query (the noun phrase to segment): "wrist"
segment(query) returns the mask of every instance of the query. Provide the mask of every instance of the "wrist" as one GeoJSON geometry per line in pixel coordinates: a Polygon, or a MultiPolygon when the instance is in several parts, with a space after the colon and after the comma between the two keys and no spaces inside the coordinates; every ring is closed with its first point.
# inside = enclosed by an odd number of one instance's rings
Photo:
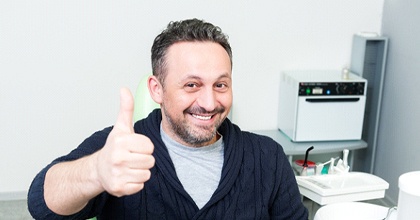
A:
{"type": "Polygon", "coordinates": [[[90,155],[83,158],[83,165],[81,169],[85,169],[86,173],[86,175],[84,175],[86,179],[85,180],[81,180],[80,183],[88,183],[86,184],[81,184],[80,187],[84,187],[85,188],[80,190],[87,195],[89,197],[95,196],[103,192],[104,190],[99,177],[98,162],[98,153],[100,152],[94,152],[96,153],[90,155]]]}

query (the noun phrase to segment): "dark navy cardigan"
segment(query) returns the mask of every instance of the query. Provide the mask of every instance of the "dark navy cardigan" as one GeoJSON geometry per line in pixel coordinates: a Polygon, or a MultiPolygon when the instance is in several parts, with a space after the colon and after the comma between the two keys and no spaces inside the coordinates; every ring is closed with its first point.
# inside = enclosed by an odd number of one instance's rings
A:
{"type": "Polygon", "coordinates": [[[294,175],[281,146],[270,138],[242,131],[227,119],[218,130],[223,136],[225,145],[224,162],[221,179],[218,187],[208,203],[201,210],[197,207],[193,200],[184,189],[176,175],[175,169],[165,146],[160,138],[160,130],[161,114],[160,110],[155,110],[146,119],[138,121],[134,126],[135,132],[148,136],[154,144],[155,149],[153,154],[156,160],[155,166],[151,170],[151,179],[145,183],[144,189],[133,195],[117,198],[105,192],[92,199],[82,211],[72,216],[59,216],[49,210],[45,203],[43,195],[43,185],[46,172],[52,165],[62,161],[74,160],[97,151],[104,146],[107,137],[112,127],[97,132],[83,142],[80,146],[64,157],[58,158],[40,172],[32,182],[28,195],[28,208],[35,219],[83,219],[94,216],[100,219],[227,219],[272,219],[299,220],[308,218],[308,213],[302,203],[294,175]]]}

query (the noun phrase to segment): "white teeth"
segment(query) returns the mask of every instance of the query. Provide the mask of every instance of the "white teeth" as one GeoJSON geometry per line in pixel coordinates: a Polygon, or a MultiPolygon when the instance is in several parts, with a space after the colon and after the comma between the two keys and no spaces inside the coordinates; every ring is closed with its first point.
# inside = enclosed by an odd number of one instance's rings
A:
{"type": "Polygon", "coordinates": [[[192,114],[192,116],[198,119],[203,120],[210,120],[211,118],[211,116],[203,116],[192,114]]]}

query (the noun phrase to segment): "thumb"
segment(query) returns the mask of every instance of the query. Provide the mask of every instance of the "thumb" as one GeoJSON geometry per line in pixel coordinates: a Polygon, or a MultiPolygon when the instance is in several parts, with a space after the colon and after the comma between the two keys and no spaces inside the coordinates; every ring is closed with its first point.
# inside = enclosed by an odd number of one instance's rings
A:
{"type": "Polygon", "coordinates": [[[120,93],[120,107],[116,123],[115,122],[114,128],[116,128],[122,131],[133,133],[133,124],[132,126],[133,119],[134,103],[134,99],[129,89],[125,88],[121,88],[120,93]]]}

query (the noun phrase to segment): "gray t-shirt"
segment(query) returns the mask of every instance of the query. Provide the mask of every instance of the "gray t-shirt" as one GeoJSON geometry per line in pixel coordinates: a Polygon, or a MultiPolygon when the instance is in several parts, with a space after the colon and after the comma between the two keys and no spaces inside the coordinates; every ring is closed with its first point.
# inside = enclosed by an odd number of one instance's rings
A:
{"type": "Polygon", "coordinates": [[[216,143],[210,145],[196,148],[182,145],[172,139],[165,133],[161,126],[161,137],[168,150],[170,156],[174,164],[177,175],[185,190],[192,198],[200,209],[208,202],[217,188],[220,181],[223,164],[224,154],[224,145],[222,136],[216,143]]]}

